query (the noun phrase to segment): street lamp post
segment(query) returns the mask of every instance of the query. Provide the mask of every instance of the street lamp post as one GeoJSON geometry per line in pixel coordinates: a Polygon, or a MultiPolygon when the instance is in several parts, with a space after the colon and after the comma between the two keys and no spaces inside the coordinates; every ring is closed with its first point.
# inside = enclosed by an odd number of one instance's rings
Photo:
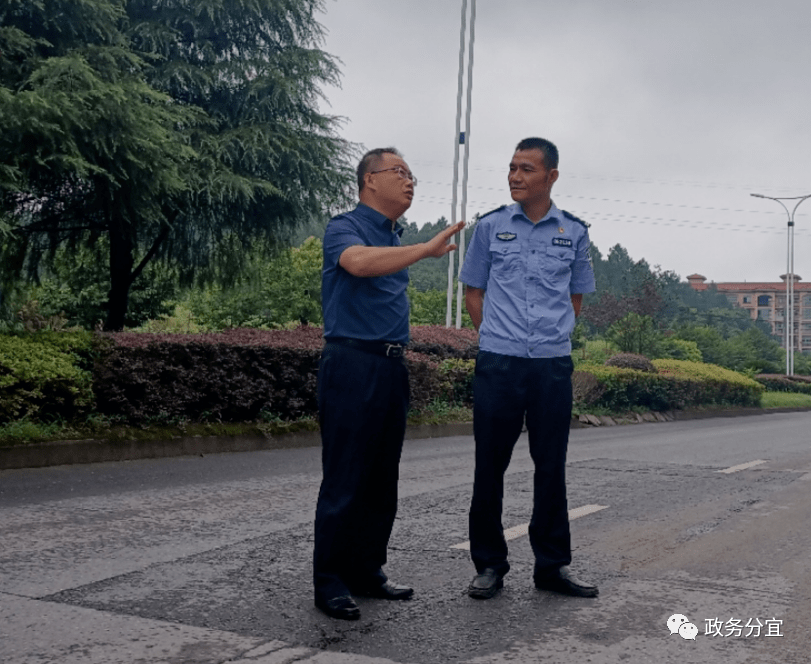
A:
{"type": "MultiPolygon", "coordinates": [[[[459,146],[464,144],[461,214],[466,221],[467,186],[473,75],[473,61],[475,34],[476,0],[471,2],[467,68],[468,72],[465,124],[465,131],[461,131],[463,88],[464,77],[466,25],[467,19],[467,0],[462,1],[458,85],[456,127],[454,142],[454,167],[452,193],[451,226],[456,224],[459,160],[459,146]]],[[[454,254],[449,252],[447,297],[446,306],[446,327],[450,327],[452,322],[454,254]]],[[[456,328],[461,328],[462,304],[462,284],[458,283],[456,302],[456,328]]],[[[465,247],[465,230],[459,234],[458,249],[458,272],[461,273],[465,247]]]]}
{"type": "Polygon", "coordinates": [[[798,197],[772,197],[752,192],[751,196],[776,201],[782,206],[788,215],[787,236],[787,264],[786,287],[786,314],[785,318],[786,332],[786,375],[791,376],[794,372],[794,222],[795,211],[805,199],[811,198],[811,194],[798,197]],[[797,201],[791,212],[783,201],[797,201]]]}

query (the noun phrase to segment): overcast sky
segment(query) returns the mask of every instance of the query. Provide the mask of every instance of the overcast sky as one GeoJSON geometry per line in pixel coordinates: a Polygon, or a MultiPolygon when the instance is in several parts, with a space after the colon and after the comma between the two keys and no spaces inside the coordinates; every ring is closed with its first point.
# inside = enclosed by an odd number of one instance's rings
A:
{"type": "MultiPolygon", "coordinates": [[[[811,195],[811,2],[806,0],[477,0],[467,219],[511,201],[506,183],[507,167],[517,141],[531,135],[555,141],[561,153],[560,178],[552,194],[556,204],[591,223],[591,240],[604,254],[618,242],[634,257],[684,277],[697,271],[713,281],[777,281],[786,271],[786,213],[777,202],[751,198],[750,191],[773,196],[811,195]]],[[[325,88],[330,113],[347,118],[341,135],[367,149],[392,145],[400,149],[419,181],[414,203],[405,216],[419,225],[451,214],[451,203],[462,0],[325,0],[326,12],[318,16],[328,33],[323,49],[342,60],[342,88],[325,88]]],[[[795,272],[811,282],[811,199],[798,208],[795,241],[795,272]]]]}

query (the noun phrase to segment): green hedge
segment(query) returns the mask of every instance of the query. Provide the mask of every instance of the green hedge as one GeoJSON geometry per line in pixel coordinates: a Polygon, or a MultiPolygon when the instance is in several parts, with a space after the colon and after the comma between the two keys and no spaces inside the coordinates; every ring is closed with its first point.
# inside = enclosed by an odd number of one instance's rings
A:
{"type": "Polygon", "coordinates": [[[593,364],[582,364],[578,371],[589,373],[597,379],[601,390],[591,392],[599,396],[590,404],[614,410],[626,410],[636,407],[658,410],[670,410],[702,405],[758,406],[764,388],[761,384],[736,372],[715,365],[679,360],[653,360],[659,374],[593,364]]]}
{"type": "MultiPolygon", "coordinates": [[[[268,413],[286,420],[316,415],[315,389],[318,359],[323,342],[321,328],[304,326],[288,331],[234,330],[217,334],[177,335],[119,333],[110,335],[81,332],[41,332],[24,335],[0,335],[0,423],[28,419],[44,422],[59,420],[77,421],[92,411],[131,425],[162,421],[251,421],[268,413]]],[[[595,406],[620,411],[635,408],[666,410],[709,404],[757,406],[765,386],[740,374],[714,365],[664,359],[652,361],[658,374],[588,363],[581,364],[573,378],[575,399],[580,406],[595,406]]],[[[473,338],[437,327],[415,328],[412,349],[407,352],[413,410],[422,410],[438,400],[452,405],[471,406],[473,401],[472,387],[475,364],[473,338]]]]}
{"type": "Polygon", "coordinates": [[[807,394],[811,394],[811,383],[801,378],[784,376],[771,374],[762,374],[755,377],[755,380],[762,385],[766,390],[774,392],[786,392],[807,394]]]}
{"type": "Polygon", "coordinates": [[[473,380],[475,368],[475,359],[466,359],[454,358],[443,360],[439,366],[439,372],[442,376],[441,391],[441,398],[452,404],[462,406],[473,406],[473,380]]]}
{"type": "Polygon", "coordinates": [[[92,378],[91,370],[94,344],[92,332],[39,332],[25,335],[11,334],[0,335],[0,424],[28,418],[40,421],[52,421],[58,419],[73,420],[90,412],[93,405],[92,378]]]}

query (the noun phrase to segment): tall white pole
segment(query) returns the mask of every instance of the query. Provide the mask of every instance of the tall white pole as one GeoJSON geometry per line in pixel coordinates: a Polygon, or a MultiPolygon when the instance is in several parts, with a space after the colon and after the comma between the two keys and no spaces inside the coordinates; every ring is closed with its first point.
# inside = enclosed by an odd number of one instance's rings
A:
{"type": "Polygon", "coordinates": [[[779,203],[784,209],[788,215],[787,238],[786,312],[784,318],[786,329],[785,333],[786,347],[786,376],[794,375],[794,290],[794,219],[797,208],[805,200],[811,198],[811,194],[798,197],[771,197],[752,192],[751,196],[773,200],[779,203]],[[790,212],[788,207],[782,202],[785,201],[798,201],[790,212]]]}
{"type": "Polygon", "coordinates": [[[791,313],[790,324],[790,334],[791,338],[790,349],[790,371],[789,375],[794,375],[794,361],[795,339],[795,333],[794,329],[795,325],[794,305],[795,299],[794,258],[794,224],[793,217],[789,223],[788,234],[789,234],[790,256],[790,270],[789,274],[790,282],[790,309],[791,313]]]}
{"type": "MultiPolygon", "coordinates": [[[[467,221],[467,214],[466,210],[470,135],[470,127],[472,103],[473,73],[475,30],[476,0],[472,0],[471,5],[470,32],[468,60],[468,74],[465,131],[465,141],[461,209],[462,219],[467,221]]],[[[457,280],[456,325],[457,330],[461,328],[463,290],[462,283],[457,280]]],[[[458,276],[460,276],[465,253],[465,229],[459,233],[458,250],[458,276]]]]}
{"type": "MultiPolygon", "coordinates": [[[[467,13],[467,0],[462,0],[460,42],[458,84],[456,126],[454,141],[454,168],[452,190],[451,226],[456,223],[459,147],[461,140],[461,127],[464,63],[464,53],[467,13]]],[[[448,278],[446,302],[446,327],[450,327],[452,319],[454,263],[454,252],[448,252],[448,278]]]]}
{"type": "Polygon", "coordinates": [[[787,227],[787,268],[786,291],[786,314],[785,318],[786,332],[786,376],[792,375],[791,364],[792,357],[791,353],[792,343],[792,328],[793,324],[792,317],[793,310],[792,291],[792,287],[793,281],[791,267],[791,223],[789,214],[789,223],[787,227]]]}

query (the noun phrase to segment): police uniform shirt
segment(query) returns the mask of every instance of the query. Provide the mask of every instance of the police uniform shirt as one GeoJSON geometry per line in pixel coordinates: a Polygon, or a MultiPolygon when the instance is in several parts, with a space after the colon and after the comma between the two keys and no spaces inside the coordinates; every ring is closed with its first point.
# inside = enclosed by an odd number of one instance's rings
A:
{"type": "Polygon", "coordinates": [[[576,322],[570,295],[595,291],[595,281],[589,255],[590,242],[586,224],[572,215],[561,211],[553,204],[545,217],[534,225],[524,214],[519,203],[497,209],[480,218],[476,226],[459,279],[470,286],[486,290],[482,322],[479,332],[479,346],[481,350],[507,355],[530,358],[567,356],[572,352],[570,336],[576,322]]]}
{"type": "Polygon", "coordinates": [[[408,283],[408,269],[381,277],[356,277],[340,266],[339,259],[344,250],[355,245],[384,247],[399,246],[403,228],[397,223],[392,229],[392,221],[377,211],[363,204],[359,204],[354,210],[334,217],[327,225],[323,243],[322,299],[325,338],[349,338],[407,344],[409,336],[409,305],[406,291],[408,283]]]}

